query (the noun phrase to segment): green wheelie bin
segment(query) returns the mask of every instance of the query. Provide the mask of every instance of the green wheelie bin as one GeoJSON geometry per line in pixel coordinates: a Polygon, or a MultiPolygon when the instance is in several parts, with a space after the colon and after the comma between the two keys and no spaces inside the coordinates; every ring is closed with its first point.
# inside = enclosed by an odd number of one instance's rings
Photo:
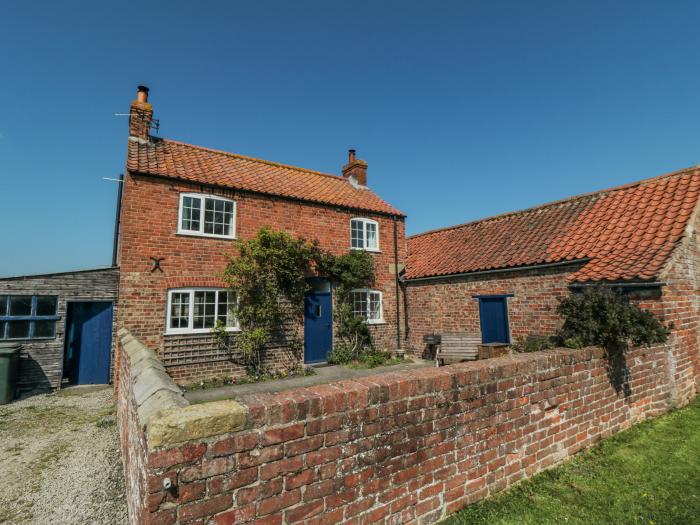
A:
{"type": "Polygon", "coordinates": [[[16,343],[0,343],[0,405],[9,403],[14,399],[15,395],[19,358],[20,345],[16,343]]]}

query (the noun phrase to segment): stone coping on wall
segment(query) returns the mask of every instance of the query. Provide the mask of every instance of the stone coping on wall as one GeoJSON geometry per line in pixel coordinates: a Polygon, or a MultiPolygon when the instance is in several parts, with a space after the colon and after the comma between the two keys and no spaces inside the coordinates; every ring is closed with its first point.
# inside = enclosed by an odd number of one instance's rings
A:
{"type": "Polygon", "coordinates": [[[155,353],[130,334],[128,330],[122,328],[118,332],[125,358],[129,359],[131,380],[140,425],[143,429],[150,449],[236,431],[245,428],[246,416],[246,408],[234,401],[220,401],[198,405],[192,405],[185,399],[181,390],[168,374],[155,353]]]}
{"type": "Polygon", "coordinates": [[[494,359],[465,362],[438,368],[426,368],[384,374],[274,393],[248,395],[242,402],[227,400],[190,405],[154,353],[123,328],[119,334],[126,358],[130,360],[133,391],[140,422],[145,434],[149,449],[165,448],[182,443],[264,426],[271,427],[322,415],[328,415],[356,407],[377,404],[399,397],[408,397],[459,387],[467,387],[510,378],[520,374],[551,368],[554,363],[572,365],[604,356],[599,348],[588,348],[577,350],[561,349],[525,354],[515,354],[494,359]]]}

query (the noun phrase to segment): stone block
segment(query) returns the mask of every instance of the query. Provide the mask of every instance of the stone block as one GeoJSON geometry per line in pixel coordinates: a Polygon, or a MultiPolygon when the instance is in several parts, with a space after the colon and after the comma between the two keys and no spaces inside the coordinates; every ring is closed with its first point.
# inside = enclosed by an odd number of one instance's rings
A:
{"type": "Polygon", "coordinates": [[[225,400],[160,411],[155,417],[151,417],[146,429],[146,436],[149,448],[153,448],[206,438],[207,437],[235,432],[245,429],[247,420],[247,409],[237,401],[225,400]]]}

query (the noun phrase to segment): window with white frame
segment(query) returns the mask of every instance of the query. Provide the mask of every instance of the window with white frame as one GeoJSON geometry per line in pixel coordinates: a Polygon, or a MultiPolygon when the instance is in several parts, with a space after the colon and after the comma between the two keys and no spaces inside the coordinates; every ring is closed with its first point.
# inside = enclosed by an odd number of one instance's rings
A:
{"type": "Polygon", "coordinates": [[[225,238],[235,238],[235,201],[228,199],[209,195],[182,193],[180,197],[178,228],[178,233],[225,238]]]}
{"type": "Polygon", "coordinates": [[[232,331],[240,329],[235,314],[235,308],[236,302],[234,293],[230,291],[213,289],[175,289],[168,292],[167,318],[166,333],[170,334],[211,332],[218,322],[228,330],[232,331]]]}
{"type": "Polygon", "coordinates": [[[363,218],[355,218],[351,220],[351,248],[356,249],[372,251],[379,251],[379,230],[377,221],[363,218]]]}
{"type": "Polygon", "coordinates": [[[369,323],[383,323],[382,293],[378,291],[365,289],[360,289],[351,291],[351,296],[353,312],[354,316],[363,317],[369,323]]]}

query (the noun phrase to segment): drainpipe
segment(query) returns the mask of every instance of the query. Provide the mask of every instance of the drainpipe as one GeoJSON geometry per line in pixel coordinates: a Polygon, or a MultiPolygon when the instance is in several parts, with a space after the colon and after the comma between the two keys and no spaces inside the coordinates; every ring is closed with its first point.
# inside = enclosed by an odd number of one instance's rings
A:
{"type": "Polygon", "coordinates": [[[394,253],[395,277],[395,288],[396,298],[395,302],[396,308],[396,331],[397,349],[401,349],[400,313],[400,298],[399,300],[400,293],[399,274],[398,251],[397,217],[394,215],[393,220],[394,253]]]}
{"type": "Polygon", "coordinates": [[[404,317],[404,324],[405,328],[404,335],[404,340],[408,342],[410,334],[409,309],[409,300],[408,295],[407,284],[406,279],[402,277],[399,281],[403,295],[404,317]]]}
{"type": "Polygon", "coordinates": [[[118,189],[116,207],[116,213],[114,231],[112,263],[112,267],[117,267],[118,250],[120,227],[120,218],[122,203],[122,199],[124,179],[124,175],[120,173],[118,181],[118,189]]]}

